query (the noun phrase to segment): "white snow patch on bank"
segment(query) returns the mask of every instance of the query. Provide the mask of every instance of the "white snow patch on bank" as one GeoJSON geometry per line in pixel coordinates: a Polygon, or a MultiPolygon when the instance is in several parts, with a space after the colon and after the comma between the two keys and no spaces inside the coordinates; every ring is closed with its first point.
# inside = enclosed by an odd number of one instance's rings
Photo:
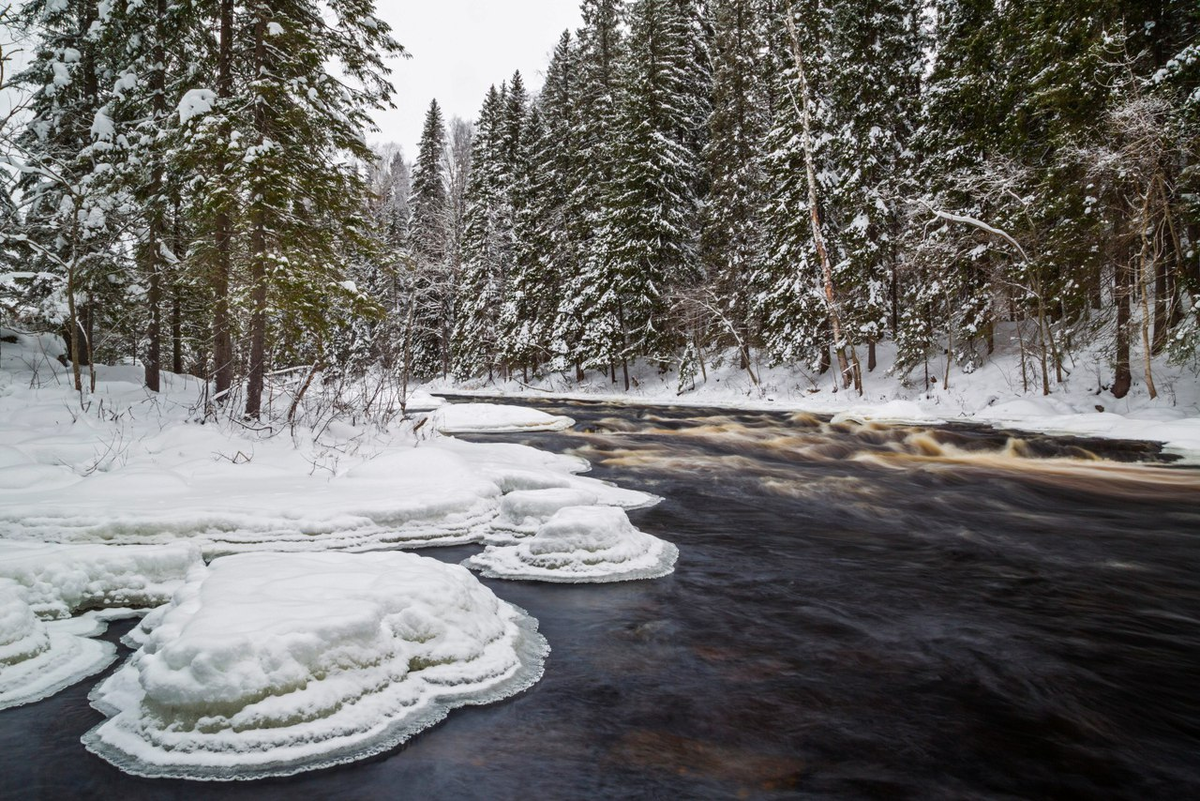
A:
{"type": "Polygon", "coordinates": [[[143,646],[91,695],[95,706],[110,717],[85,736],[85,746],[122,769],[138,775],[224,780],[284,775],[354,760],[387,750],[442,719],[452,707],[493,702],[527,688],[539,679],[548,648],[531,617],[499,599],[463,568],[410,554],[392,552],[371,554],[248,554],[217,559],[206,571],[195,573],[167,608],[143,622],[150,629],[143,646]]]}
{"type": "Polygon", "coordinates": [[[545,523],[538,527],[536,534],[510,545],[489,545],[484,552],[466,560],[463,564],[489,577],[520,580],[534,580],[565,583],[598,583],[662,577],[672,572],[679,553],[675,545],[634,528],[623,510],[614,507],[574,506],[560,509],[545,523]]]}

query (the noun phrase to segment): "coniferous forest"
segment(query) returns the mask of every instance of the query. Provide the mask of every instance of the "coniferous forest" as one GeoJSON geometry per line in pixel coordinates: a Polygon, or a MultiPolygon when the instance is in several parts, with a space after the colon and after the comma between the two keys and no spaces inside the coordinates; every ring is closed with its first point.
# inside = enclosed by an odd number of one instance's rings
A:
{"type": "Polygon", "coordinates": [[[563,33],[536,93],[520,73],[497,77],[473,122],[448,118],[433,100],[412,162],[395,147],[370,148],[371,112],[394,101],[388,67],[406,53],[369,0],[144,0],[32,0],[5,10],[4,25],[35,45],[31,63],[1,80],[28,100],[0,124],[5,169],[0,190],[0,314],[10,323],[63,334],[81,391],[93,362],[142,363],[147,389],[157,390],[162,370],[207,377],[215,400],[257,418],[267,377],[292,368],[351,378],[376,370],[410,379],[602,374],[627,390],[631,362],[647,362],[694,376],[715,358],[735,359],[753,380],[759,364],[792,364],[833,375],[842,387],[861,392],[879,369],[928,384],[931,353],[969,373],[987,361],[1000,340],[1019,350],[1023,391],[1052,393],[1081,344],[1103,346],[1105,385],[1120,399],[1138,379],[1154,394],[1151,357],[1194,364],[1200,344],[1200,11],[1194,0],[1029,0],[582,0],[582,28],[563,33]],[[881,343],[894,345],[894,364],[876,359],[881,343]]]}

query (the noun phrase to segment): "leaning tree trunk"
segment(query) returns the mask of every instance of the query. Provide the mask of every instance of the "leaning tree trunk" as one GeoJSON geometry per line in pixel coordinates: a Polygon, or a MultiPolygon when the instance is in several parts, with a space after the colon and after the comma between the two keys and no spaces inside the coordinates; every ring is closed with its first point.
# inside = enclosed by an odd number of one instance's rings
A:
{"type": "Polygon", "coordinates": [[[853,382],[862,395],[861,372],[857,364],[852,368],[847,358],[831,265],[822,233],[811,139],[810,101],[799,38],[790,10],[786,15],[792,46],[792,53],[798,77],[800,93],[800,109],[802,124],[802,142],[806,168],[811,222],[814,242],[822,268],[823,285],[830,324],[834,339],[834,344],[841,374],[843,388],[849,388],[853,382]]]}

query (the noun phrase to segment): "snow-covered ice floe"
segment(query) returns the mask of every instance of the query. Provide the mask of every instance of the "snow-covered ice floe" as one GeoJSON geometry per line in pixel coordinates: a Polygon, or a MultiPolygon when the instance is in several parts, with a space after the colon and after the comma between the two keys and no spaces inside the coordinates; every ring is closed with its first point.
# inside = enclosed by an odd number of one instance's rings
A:
{"type": "Polygon", "coordinates": [[[131,465],[77,480],[67,493],[55,488],[0,492],[0,537],[58,543],[167,544],[184,538],[197,545],[208,559],[223,554],[262,550],[302,552],[449,545],[480,541],[499,512],[502,494],[517,489],[576,486],[588,488],[602,503],[631,507],[656,502],[656,497],[574,474],[589,468],[586,460],[553,455],[523,445],[466,443],[449,438],[414,446],[410,443],[384,449],[371,458],[350,459],[333,474],[314,472],[287,441],[260,442],[254,459],[237,464],[210,456],[219,445],[206,446],[209,432],[200,426],[178,426],[163,450],[191,454],[180,464],[151,470],[131,465]]]}
{"type": "Polygon", "coordinates": [[[517,540],[514,544],[489,545],[484,552],[465,560],[463,564],[493,578],[571,583],[598,583],[662,577],[673,572],[678,555],[677,546],[634,528],[621,508],[597,506],[568,506],[557,511],[530,537],[517,540]]]}
{"type": "Polygon", "coordinates": [[[537,531],[553,514],[566,507],[596,505],[598,499],[594,493],[584,488],[567,487],[511,491],[501,499],[499,515],[484,542],[495,545],[510,544],[521,538],[535,535],[537,531]]]}
{"type": "Polygon", "coordinates": [[[84,736],[84,746],[126,771],[141,776],[220,780],[280,776],[351,761],[390,749],[445,717],[451,707],[492,702],[518,693],[540,679],[548,646],[527,613],[499,599],[464,568],[411,554],[387,552],[370,554],[246,554],[221,558],[191,576],[169,605],[144,620],[144,643],[126,663],[92,693],[92,703],[109,718],[84,736]]]}
{"type": "Polygon", "coordinates": [[[526,407],[483,403],[455,403],[440,407],[434,414],[434,426],[443,434],[520,432],[533,431],[555,431],[568,429],[574,425],[574,420],[568,417],[548,413],[526,407]]]}
{"type": "Polygon", "coordinates": [[[186,543],[150,546],[78,545],[46,544],[0,540],[0,580],[7,579],[24,586],[32,613],[44,619],[67,618],[80,611],[117,607],[151,608],[166,603],[183,583],[190,570],[202,565],[199,548],[186,543]]]}
{"type": "Polygon", "coordinates": [[[47,623],[39,620],[29,602],[27,588],[10,579],[0,578],[0,710],[38,701],[103,670],[115,659],[116,649],[112,644],[87,638],[104,631],[104,625],[91,620],[67,620],[47,623]]]}

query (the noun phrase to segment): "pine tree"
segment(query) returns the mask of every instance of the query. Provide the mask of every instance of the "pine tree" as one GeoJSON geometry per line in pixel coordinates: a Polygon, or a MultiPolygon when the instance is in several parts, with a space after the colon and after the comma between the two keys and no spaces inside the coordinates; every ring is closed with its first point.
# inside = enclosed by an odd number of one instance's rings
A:
{"type": "Polygon", "coordinates": [[[618,0],[583,0],[580,11],[585,25],[578,31],[576,109],[572,161],[565,176],[573,192],[568,200],[568,222],[581,257],[576,270],[565,276],[560,307],[557,315],[555,339],[562,343],[564,361],[575,366],[579,378],[585,365],[608,369],[618,357],[613,344],[618,341],[611,292],[608,284],[601,237],[607,201],[616,174],[617,106],[621,90],[619,70],[626,46],[623,36],[624,4],[618,0]]]}
{"type": "Polygon", "coordinates": [[[371,127],[370,110],[389,102],[391,91],[384,59],[402,51],[386,24],[371,14],[373,3],[365,1],[342,4],[334,20],[325,19],[319,6],[310,0],[254,4],[233,31],[234,45],[248,55],[246,80],[236,82],[229,112],[242,152],[234,178],[246,193],[250,319],[246,416],[259,417],[267,363],[268,313],[274,312],[276,335],[311,337],[314,346],[308,351],[318,359],[329,306],[353,299],[343,282],[344,252],[366,242],[364,223],[358,216],[365,207],[366,187],[353,167],[342,160],[343,153],[363,159],[370,156],[360,132],[371,127]],[[339,62],[350,80],[344,82],[328,72],[327,63],[339,62]],[[340,225],[321,224],[332,216],[340,225]]]}
{"type": "Polygon", "coordinates": [[[895,277],[898,265],[902,202],[913,193],[908,156],[917,120],[920,72],[923,58],[919,35],[919,0],[843,0],[833,6],[830,28],[830,75],[825,84],[830,106],[830,128],[833,135],[826,155],[834,180],[826,196],[826,216],[838,254],[834,275],[843,299],[843,316],[854,341],[868,343],[868,370],[876,367],[875,344],[882,338],[897,310],[895,277]]]}
{"type": "Polygon", "coordinates": [[[107,154],[114,144],[114,128],[99,77],[107,65],[91,31],[98,18],[95,4],[81,0],[58,2],[32,1],[21,8],[18,22],[38,35],[38,49],[34,60],[14,81],[32,91],[30,120],[16,138],[16,150],[24,168],[17,188],[22,198],[24,228],[15,238],[28,253],[34,273],[54,277],[54,291],[41,305],[47,320],[62,326],[72,361],[76,390],[84,391],[80,367],[93,363],[98,318],[106,311],[120,313],[116,306],[127,293],[107,277],[125,277],[113,264],[111,246],[120,226],[113,217],[121,203],[104,179],[107,154]]]}

